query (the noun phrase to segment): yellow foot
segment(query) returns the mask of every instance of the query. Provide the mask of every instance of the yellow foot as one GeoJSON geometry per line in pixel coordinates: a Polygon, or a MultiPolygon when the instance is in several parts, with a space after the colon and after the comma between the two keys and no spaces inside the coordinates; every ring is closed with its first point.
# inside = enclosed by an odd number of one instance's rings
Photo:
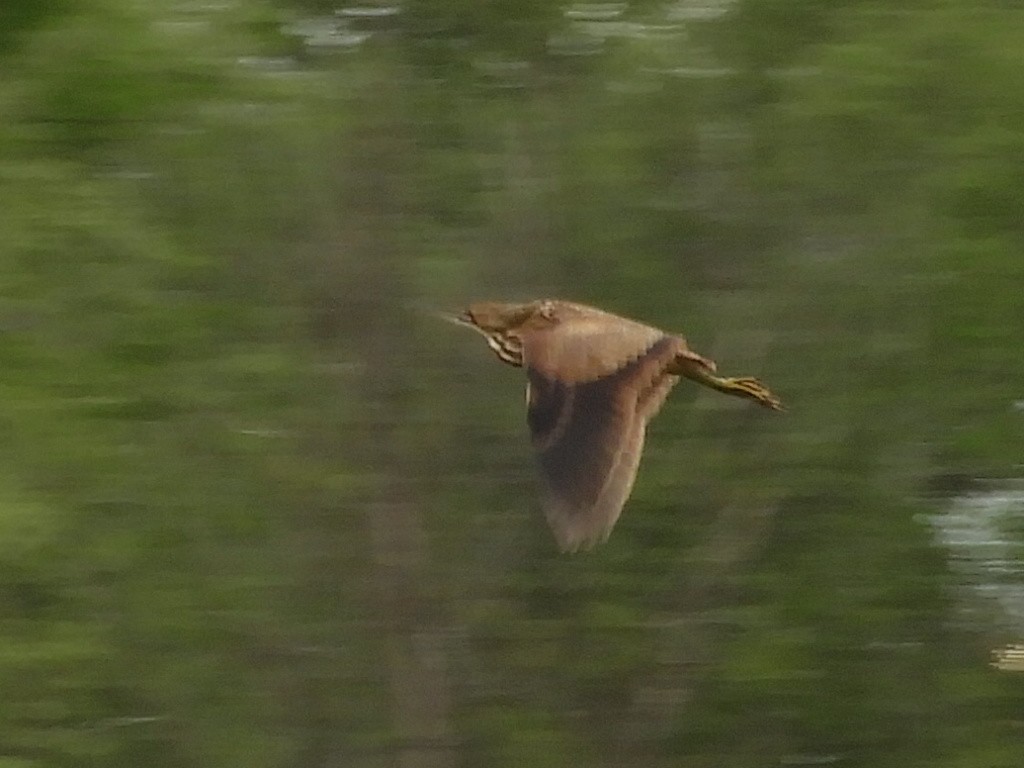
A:
{"type": "Polygon", "coordinates": [[[765,386],[757,379],[751,377],[722,379],[722,391],[754,400],[764,407],[779,411],[784,410],[780,400],[765,386]]]}

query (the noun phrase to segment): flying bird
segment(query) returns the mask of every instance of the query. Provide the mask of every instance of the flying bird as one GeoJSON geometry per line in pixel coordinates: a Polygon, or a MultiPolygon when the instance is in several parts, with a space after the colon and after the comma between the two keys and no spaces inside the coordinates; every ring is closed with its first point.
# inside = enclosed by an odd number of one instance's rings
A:
{"type": "Polygon", "coordinates": [[[526,303],[479,302],[471,305],[459,315],[442,315],[445,319],[478,331],[498,358],[510,366],[526,368],[527,421],[545,491],[543,505],[548,522],[562,552],[588,548],[607,539],[631,491],[638,468],[648,421],[653,418],[681,376],[724,393],[749,399],[768,409],[783,410],[778,398],[755,377],[725,378],[716,375],[716,363],[689,349],[683,337],[585,305],[559,300],[539,300],[526,303]]]}

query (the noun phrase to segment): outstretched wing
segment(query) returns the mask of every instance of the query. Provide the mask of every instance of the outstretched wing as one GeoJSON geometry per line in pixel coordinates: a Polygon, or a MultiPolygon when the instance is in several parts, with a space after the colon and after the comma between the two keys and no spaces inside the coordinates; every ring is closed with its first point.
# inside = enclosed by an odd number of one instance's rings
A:
{"type": "MultiPolygon", "coordinates": [[[[571,551],[605,540],[616,522],[631,491],[642,452],[647,422],[658,410],[678,377],[665,373],[666,367],[686,345],[680,338],[658,334],[643,346],[628,347],[624,342],[630,332],[621,335],[610,359],[620,358],[622,362],[614,369],[607,360],[597,368],[598,376],[586,373],[596,370],[571,367],[609,349],[588,350],[595,334],[577,333],[565,335],[541,354],[525,345],[528,381],[528,422],[545,490],[545,513],[561,549],[571,551]],[[559,375],[569,361],[568,376],[559,375]]],[[[637,336],[645,343],[652,335],[644,333],[637,336]]]]}

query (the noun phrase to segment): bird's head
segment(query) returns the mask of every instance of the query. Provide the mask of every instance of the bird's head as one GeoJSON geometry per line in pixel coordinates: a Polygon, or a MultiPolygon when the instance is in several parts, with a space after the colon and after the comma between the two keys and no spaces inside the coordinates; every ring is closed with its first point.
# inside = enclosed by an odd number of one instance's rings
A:
{"type": "Polygon", "coordinates": [[[550,324],[554,318],[553,302],[546,300],[524,303],[482,302],[472,303],[460,315],[441,315],[446,320],[475,329],[485,337],[489,346],[503,361],[516,366],[522,365],[522,340],[518,331],[536,323],[550,324]]]}
{"type": "Polygon", "coordinates": [[[554,320],[554,303],[549,300],[539,300],[525,303],[479,302],[471,304],[459,314],[440,313],[441,318],[456,324],[471,327],[486,335],[508,333],[528,325],[549,324],[554,320]]]}
{"type": "Polygon", "coordinates": [[[526,303],[478,302],[471,305],[459,316],[459,320],[480,330],[485,333],[503,333],[521,327],[542,311],[542,306],[545,302],[538,301],[526,303]]]}

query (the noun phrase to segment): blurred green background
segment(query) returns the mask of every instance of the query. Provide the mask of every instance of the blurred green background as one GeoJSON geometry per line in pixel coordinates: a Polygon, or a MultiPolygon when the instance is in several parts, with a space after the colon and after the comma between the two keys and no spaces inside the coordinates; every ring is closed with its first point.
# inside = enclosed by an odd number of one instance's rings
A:
{"type": "Polygon", "coordinates": [[[713,0],[564,4],[539,0],[422,0],[352,7],[316,0],[2,0],[0,17],[0,768],[56,766],[265,767],[623,766],[1019,768],[1024,762],[1024,666],[1011,652],[1024,636],[1024,9],[1015,1],[713,0]],[[780,417],[683,383],[654,423],[634,494],[609,543],[585,555],[560,556],[539,512],[522,407],[522,374],[498,364],[478,339],[431,319],[421,309],[545,296],[579,299],[683,333],[727,373],[760,375],[791,407],[780,417]]]}

